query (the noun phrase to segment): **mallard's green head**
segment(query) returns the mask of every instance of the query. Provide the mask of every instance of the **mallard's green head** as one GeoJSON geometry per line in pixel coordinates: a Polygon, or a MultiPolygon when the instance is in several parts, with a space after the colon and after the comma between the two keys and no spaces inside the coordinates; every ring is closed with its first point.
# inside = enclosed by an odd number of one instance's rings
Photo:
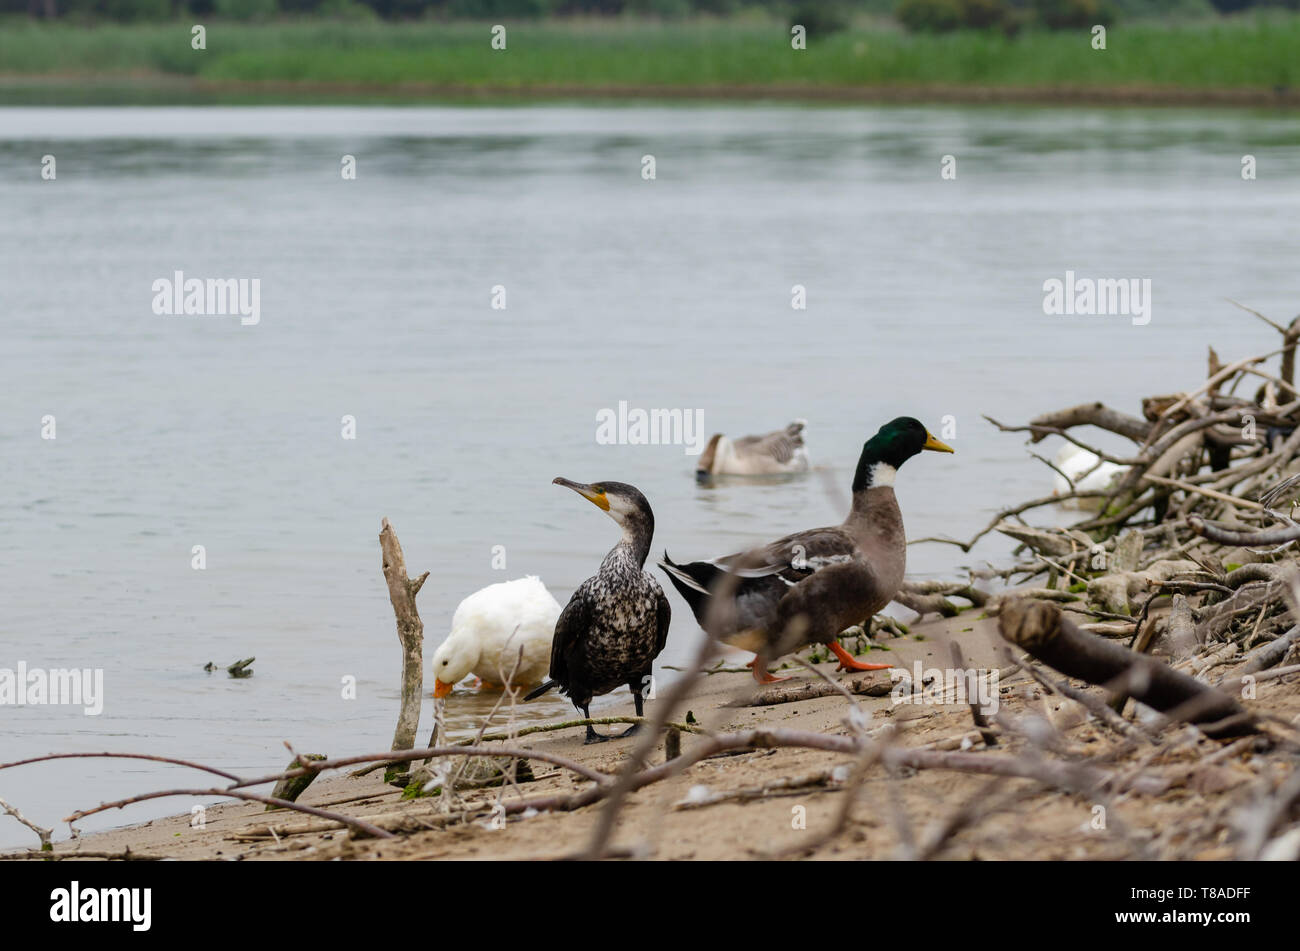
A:
{"type": "Polygon", "coordinates": [[[908,459],[924,450],[953,453],[953,449],[933,436],[920,421],[911,417],[899,417],[886,424],[865,444],[859,462],[853,486],[855,492],[874,486],[892,485],[895,472],[908,459]]]}

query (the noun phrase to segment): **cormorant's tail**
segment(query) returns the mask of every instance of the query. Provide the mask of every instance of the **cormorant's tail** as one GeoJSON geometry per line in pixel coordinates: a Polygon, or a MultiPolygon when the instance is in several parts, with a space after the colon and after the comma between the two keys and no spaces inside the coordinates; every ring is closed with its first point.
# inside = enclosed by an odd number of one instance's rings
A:
{"type": "Polygon", "coordinates": [[[559,684],[554,680],[547,680],[529,693],[523,698],[524,702],[533,700],[541,696],[559,684]]]}

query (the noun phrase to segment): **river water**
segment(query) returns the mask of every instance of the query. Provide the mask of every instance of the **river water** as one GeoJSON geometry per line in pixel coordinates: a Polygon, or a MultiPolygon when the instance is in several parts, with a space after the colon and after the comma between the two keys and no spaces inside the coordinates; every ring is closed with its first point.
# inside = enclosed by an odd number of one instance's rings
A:
{"type": "MultiPolygon", "coordinates": [[[[431,653],[460,598],[487,583],[538,573],[562,603],[617,539],[615,525],[551,478],[631,481],[647,494],[658,521],[655,547],[687,560],[735,550],[792,530],[838,521],[858,449],[883,421],[904,413],[948,431],[956,456],[923,455],[901,470],[898,491],[910,535],[973,535],[999,506],[1049,491],[1051,473],[980,415],[1015,420],[1095,397],[1132,411],[1139,396],[1182,387],[1202,372],[1208,343],[1226,359],[1269,348],[1275,332],[1224,301],[1231,297],[1285,322],[1299,307],[1300,126],[1287,114],[1153,110],[550,105],[494,108],[0,108],[0,666],[102,668],[104,712],[49,706],[1,707],[0,759],[74,750],[128,750],[182,756],[252,775],[286,762],[284,746],[339,755],[386,748],[396,716],[399,654],[376,542],[382,516],[392,519],[413,573],[432,572],[419,598],[431,653]],[[596,440],[596,414],[620,405],[699,412],[704,433],[765,431],[805,417],[810,456],[840,490],[828,494],[822,479],[697,487],[684,445],[608,445],[596,440]],[[1151,280],[1149,324],[1123,316],[1046,316],[1043,283],[1067,275],[1151,280]],[[259,320],[155,314],[153,283],[175,275],[259,281],[259,320]],[[201,668],[253,654],[255,676],[240,681],[201,668]],[[805,288],[807,309],[791,308],[793,285],[805,288]],[[1255,156],[1257,179],[1242,180],[1245,154],[1255,156]],[[206,569],[192,569],[194,545],[205,546],[206,569]]],[[[103,760],[49,763],[0,772],[0,794],[46,826],[78,807],[195,779],[174,767],[103,760]]],[[[916,577],[957,575],[963,566],[1006,557],[1009,545],[994,537],[967,556],[949,545],[914,545],[908,571],[916,577]]],[[[676,593],[666,664],[681,660],[697,629],[676,593]]],[[[190,808],[170,799],[95,818],[85,830],[190,808]]],[[[451,726],[464,733],[485,701],[457,692],[448,706],[451,726]]],[[[549,698],[525,708],[532,720],[565,714],[567,702],[549,698]]],[[[0,845],[29,842],[27,830],[3,820],[0,845]]]]}

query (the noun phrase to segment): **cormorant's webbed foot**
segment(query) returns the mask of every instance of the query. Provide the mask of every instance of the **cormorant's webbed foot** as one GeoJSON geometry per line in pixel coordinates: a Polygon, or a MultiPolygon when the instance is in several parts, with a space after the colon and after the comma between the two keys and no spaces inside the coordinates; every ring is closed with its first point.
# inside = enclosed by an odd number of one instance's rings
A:
{"type": "Polygon", "coordinates": [[[641,732],[641,724],[634,724],[616,737],[620,739],[634,736],[641,732]]]}
{"type": "Polygon", "coordinates": [[[611,737],[603,735],[597,733],[589,723],[586,728],[586,736],[584,741],[584,745],[589,745],[609,741],[611,737]]]}

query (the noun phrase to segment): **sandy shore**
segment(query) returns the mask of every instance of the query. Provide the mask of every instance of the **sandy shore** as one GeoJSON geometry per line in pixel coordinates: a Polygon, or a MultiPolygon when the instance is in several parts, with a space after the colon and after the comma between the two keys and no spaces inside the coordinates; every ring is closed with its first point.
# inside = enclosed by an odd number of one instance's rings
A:
{"type": "MultiPolygon", "coordinates": [[[[1118,774],[1141,763],[1141,775],[1163,777],[1170,787],[1159,795],[1124,793],[1107,802],[1105,828],[1097,828],[1098,802],[1018,777],[991,781],[989,775],[935,768],[869,771],[844,832],[820,846],[821,833],[833,824],[845,798],[841,778],[853,757],[810,749],[761,749],[709,758],[629,796],[612,843],[616,853],[667,859],[738,859],[771,857],[783,852],[828,859],[893,858],[938,841],[934,856],[951,859],[1100,859],[1129,857],[1147,850],[1154,857],[1231,859],[1230,819],[1258,785],[1276,783],[1281,762],[1244,741],[1207,764],[1205,757],[1225,747],[1187,732],[1187,742],[1151,759],[1150,748],[1128,748],[1095,721],[1082,722],[1082,708],[1016,675],[1001,678],[1001,710],[1016,717],[1037,712],[1063,731],[1064,747],[1055,753],[1065,760],[1111,753],[1118,774]],[[700,806],[683,806],[683,800],[721,794],[738,797],[700,806]],[[938,831],[970,810],[977,807],[950,835],[938,831]]],[[[204,829],[191,829],[189,813],[117,829],[59,845],[55,851],[121,852],[193,860],[320,859],[554,859],[580,853],[602,807],[514,816],[496,829],[481,817],[447,823],[438,798],[406,801],[375,772],[361,779],[335,774],[318,779],[299,802],[382,822],[401,814],[408,828],[430,828],[386,840],[354,838],[344,829],[299,813],[266,813],[260,804],[233,803],[209,807],[204,829]]],[[[720,732],[766,726],[847,735],[847,702],[839,695],[767,706],[734,705],[753,697],[748,674],[724,673],[709,676],[687,705],[701,725],[720,732]]],[[[960,641],[969,667],[1000,668],[995,621],[967,615],[915,624],[910,636],[885,641],[896,666],[950,666],[948,638],[960,641]]],[[[901,746],[956,750],[973,729],[967,705],[897,705],[891,697],[859,696],[858,703],[871,714],[870,729],[896,723],[901,746]]],[[[524,737],[517,744],[569,758],[599,771],[614,772],[624,764],[632,739],[585,746],[581,727],[524,737]]],[[[464,794],[466,804],[572,793],[591,786],[567,771],[538,762],[533,783],[464,794]]],[[[1290,719],[1300,713],[1300,678],[1293,676],[1262,683],[1251,706],[1290,719]]],[[[993,751],[976,741],[972,749],[982,756],[1022,755],[1025,741],[1011,738],[993,751]]],[[[845,674],[824,663],[819,669],[845,684],[866,676],[888,682],[887,673],[845,674]]],[[[631,714],[630,700],[603,714],[631,714]]],[[[816,681],[808,671],[790,670],[796,680],[816,681]]],[[[662,739],[651,762],[663,762],[662,739]]]]}

